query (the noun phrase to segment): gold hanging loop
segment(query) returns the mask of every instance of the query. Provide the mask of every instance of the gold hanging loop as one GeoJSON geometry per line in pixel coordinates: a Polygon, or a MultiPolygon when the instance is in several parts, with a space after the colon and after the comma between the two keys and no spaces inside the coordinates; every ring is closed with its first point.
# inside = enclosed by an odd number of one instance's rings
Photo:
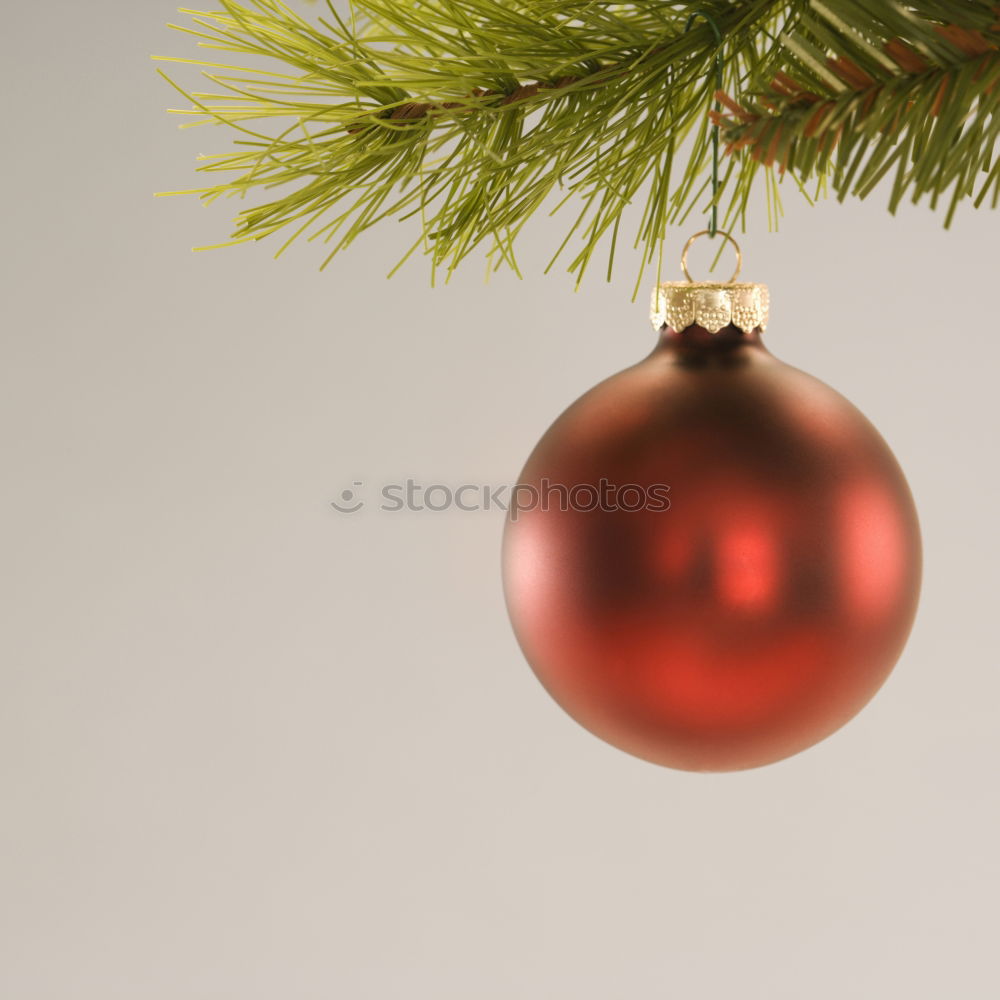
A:
{"type": "MultiPolygon", "coordinates": [[[[736,267],[732,275],[725,284],[732,284],[740,274],[742,267],[742,252],[740,246],[731,234],[722,230],[716,230],[715,235],[720,236],[733,245],[736,255],[736,267]]],[[[687,257],[690,248],[697,238],[707,235],[712,236],[710,230],[706,229],[696,233],[689,238],[683,249],[681,257],[681,268],[688,282],[694,282],[687,265],[687,257]]]]}

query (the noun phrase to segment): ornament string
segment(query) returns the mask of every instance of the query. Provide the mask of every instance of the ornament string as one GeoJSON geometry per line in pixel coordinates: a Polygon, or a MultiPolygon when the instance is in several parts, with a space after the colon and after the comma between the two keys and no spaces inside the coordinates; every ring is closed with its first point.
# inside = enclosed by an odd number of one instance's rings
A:
{"type": "MultiPolygon", "coordinates": [[[[712,199],[707,234],[714,238],[718,232],[717,203],[719,188],[719,127],[717,120],[712,126],[711,138],[712,158],[712,170],[711,177],[712,199]]],[[[712,16],[700,9],[691,12],[686,22],[685,33],[689,30],[696,19],[700,18],[708,24],[714,34],[717,45],[714,61],[715,82],[714,93],[718,94],[723,89],[722,38],[721,31],[712,16]]],[[[716,113],[721,112],[721,104],[716,96],[713,108],[716,113]]]]}

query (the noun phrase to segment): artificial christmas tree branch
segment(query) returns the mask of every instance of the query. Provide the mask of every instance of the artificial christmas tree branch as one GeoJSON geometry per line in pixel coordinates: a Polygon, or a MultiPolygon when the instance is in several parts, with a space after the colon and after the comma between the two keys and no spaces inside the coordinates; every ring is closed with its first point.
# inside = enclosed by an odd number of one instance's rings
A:
{"type": "Polygon", "coordinates": [[[236,131],[236,151],[204,158],[200,169],[219,181],[197,191],[206,200],[278,190],[274,197],[239,213],[232,243],[287,233],[278,253],[300,235],[327,244],[327,261],[369,228],[388,219],[419,218],[420,235],[402,259],[419,249],[449,271],[477,249],[495,266],[518,267],[515,245],[533,213],[576,206],[552,264],[572,246],[567,268],[581,278],[601,245],[607,247],[609,277],[625,212],[635,205],[635,245],[643,247],[643,265],[655,262],[667,228],[708,207],[713,68],[718,57],[732,113],[723,124],[732,149],[715,198],[724,208],[723,227],[742,218],[758,174],[765,172],[769,217],[780,209],[769,163],[776,162],[795,180],[830,177],[839,195],[850,189],[866,151],[871,154],[859,177],[865,194],[886,159],[923,158],[899,183],[922,193],[948,177],[964,195],[973,175],[989,169],[996,133],[990,68],[961,68],[972,59],[952,31],[988,38],[997,17],[992,5],[976,0],[961,4],[786,0],[609,3],[591,0],[356,0],[342,16],[331,2],[315,20],[300,16],[279,0],[225,0],[217,13],[190,12],[194,27],[182,28],[209,50],[249,57],[251,68],[201,60],[215,93],[190,93],[192,124],[223,124],[236,131]],[[937,107],[936,128],[891,132],[878,95],[868,101],[826,65],[834,57],[884,87],[885,104],[895,107],[897,83],[916,107],[937,107]],[[861,102],[848,113],[834,107],[823,132],[839,136],[838,144],[807,133],[809,104],[847,99],[861,102]],[[919,71],[887,56],[890,41],[923,62],[919,71]],[[954,73],[954,90],[939,98],[938,72],[954,73]],[[684,31],[695,11],[714,21],[723,42],[704,20],[684,31]],[[941,166],[933,182],[926,180],[928,156],[941,166]]]}

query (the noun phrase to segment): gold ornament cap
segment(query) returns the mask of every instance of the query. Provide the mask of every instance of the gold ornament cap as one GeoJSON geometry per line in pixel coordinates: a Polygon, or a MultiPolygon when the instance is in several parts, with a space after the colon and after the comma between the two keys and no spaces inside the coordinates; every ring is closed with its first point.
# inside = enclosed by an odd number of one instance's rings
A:
{"type": "Polygon", "coordinates": [[[657,331],[665,325],[679,332],[695,324],[714,334],[731,324],[748,334],[758,328],[765,331],[769,316],[769,291],[767,285],[756,283],[686,282],[662,282],[653,292],[650,317],[653,326],[657,331]]]}
{"type": "Polygon", "coordinates": [[[694,234],[685,244],[681,257],[681,268],[687,280],[683,282],[666,282],[659,284],[653,292],[650,318],[655,329],[659,330],[665,325],[678,332],[696,324],[714,334],[730,324],[747,333],[757,329],[766,330],[769,314],[769,290],[765,284],[736,282],[742,267],[742,251],[732,235],[722,230],[703,230],[694,234]],[[720,236],[732,245],[736,254],[736,267],[728,282],[694,282],[687,266],[687,255],[693,242],[703,235],[720,236]]]}

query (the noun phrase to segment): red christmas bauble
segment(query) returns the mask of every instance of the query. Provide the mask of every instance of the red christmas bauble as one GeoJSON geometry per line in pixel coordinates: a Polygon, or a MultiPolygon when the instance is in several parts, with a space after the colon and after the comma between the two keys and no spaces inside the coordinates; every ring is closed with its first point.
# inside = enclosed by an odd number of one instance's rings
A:
{"type": "Polygon", "coordinates": [[[697,323],[678,331],[664,325],[659,343],[645,360],[594,387],[560,416],[540,441],[521,474],[504,535],[504,586],[509,613],[525,656],[549,693],[577,721],[610,744],[655,763],[688,770],[736,770],[767,764],[805,749],[839,728],[865,705],[884,681],[904,646],[916,611],[921,561],[918,521],[910,492],[895,458],[876,430],[852,404],[822,382],[776,359],[762,344],[759,326],[746,333],[731,323],[713,334],[697,323]]]}

